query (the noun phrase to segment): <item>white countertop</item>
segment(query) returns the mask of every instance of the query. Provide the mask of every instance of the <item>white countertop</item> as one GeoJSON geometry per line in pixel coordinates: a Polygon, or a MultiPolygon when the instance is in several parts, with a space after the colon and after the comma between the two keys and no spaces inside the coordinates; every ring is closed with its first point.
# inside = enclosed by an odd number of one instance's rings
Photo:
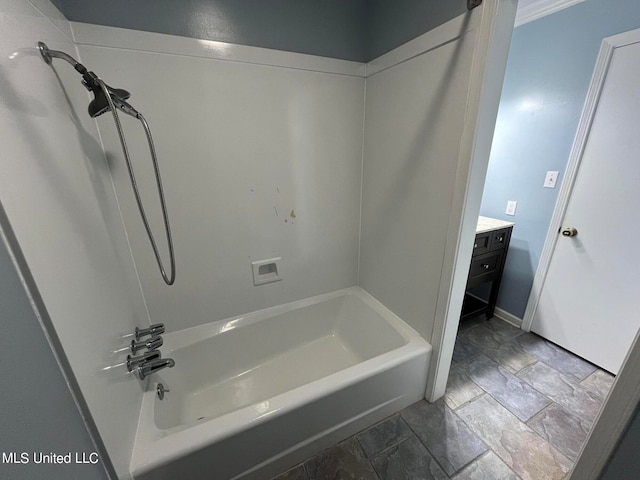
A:
{"type": "Polygon", "coordinates": [[[478,219],[476,231],[476,234],[483,233],[504,228],[515,225],[515,223],[482,216],[479,216],[478,219]]]}

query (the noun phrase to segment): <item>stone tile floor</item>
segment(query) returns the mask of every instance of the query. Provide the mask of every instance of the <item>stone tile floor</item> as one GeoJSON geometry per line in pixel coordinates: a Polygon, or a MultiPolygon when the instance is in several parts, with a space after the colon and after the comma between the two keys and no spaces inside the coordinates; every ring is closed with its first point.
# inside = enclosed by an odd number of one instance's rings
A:
{"type": "Polygon", "coordinates": [[[612,375],[534,334],[524,332],[496,318],[488,321],[478,317],[461,324],[454,352],[451,371],[445,396],[433,404],[421,401],[308,460],[271,480],[416,480],[420,479],[489,480],[561,480],[566,479],[613,382],[612,375]]]}

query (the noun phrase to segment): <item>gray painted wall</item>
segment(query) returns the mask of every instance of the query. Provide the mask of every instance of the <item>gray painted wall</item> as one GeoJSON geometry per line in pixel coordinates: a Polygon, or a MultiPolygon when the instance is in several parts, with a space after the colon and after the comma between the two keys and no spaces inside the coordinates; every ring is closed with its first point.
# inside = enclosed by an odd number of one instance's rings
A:
{"type": "Polygon", "coordinates": [[[367,61],[371,60],[468,11],[466,0],[367,0],[366,57],[367,61]]]}
{"type": "Polygon", "coordinates": [[[365,57],[365,0],[180,0],[92,0],[57,0],[58,6],[69,20],[97,24],[240,44],[359,61],[365,57]]]}
{"type": "Polygon", "coordinates": [[[636,0],[587,0],[582,3],[514,29],[481,209],[482,215],[516,222],[512,238],[497,306],[519,317],[523,316],[569,155],[602,39],[608,36],[640,27],[640,2],[636,0]],[[557,186],[554,190],[542,187],[547,170],[560,172],[557,186]],[[518,200],[516,217],[505,216],[507,200],[518,200]]]}
{"type": "Polygon", "coordinates": [[[620,442],[614,451],[601,477],[601,480],[623,480],[636,479],[640,478],[640,457],[638,454],[638,446],[640,443],[640,411],[637,410],[620,442]]]}
{"type": "Polygon", "coordinates": [[[32,480],[38,478],[46,478],[50,480],[67,480],[71,478],[81,478],[85,480],[104,480],[107,476],[101,464],[70,464],[33,464],[33,453],[44,453],[71,454],[73,459],[76,453],[89,455],[95,449],[66,383],[18,276],[4,243],[0,237],[0,343],[0,436],[0,478],[16,480],[32,480]],[[29,464],[10,464],[2,462],[2,454],[7,455],[11,452],[28,452],[29,464]]]}
{"type": "Polygon", "coordinates": [[[368,61],[467,11],[466,0],[202,0],[91,0],[52,0],[68,19],[74,21],[234,43],[364,62],[368,61]]]}

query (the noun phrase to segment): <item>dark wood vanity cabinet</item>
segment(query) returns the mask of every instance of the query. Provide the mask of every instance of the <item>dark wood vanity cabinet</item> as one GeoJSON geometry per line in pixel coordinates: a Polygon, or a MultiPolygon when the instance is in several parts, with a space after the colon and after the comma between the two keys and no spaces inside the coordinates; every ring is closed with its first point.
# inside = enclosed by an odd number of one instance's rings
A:
{"type": "Polygon", "coordinates": [[[483,300],[466,292],[461,316],[461,320],[485,314],[487,319],[492,318],[499,290],[506,257],[513,227],[512,225],[476,234],[470,268],[466,288],[469,289],[491,281],[491,286],[488,301],[483,300]]]}

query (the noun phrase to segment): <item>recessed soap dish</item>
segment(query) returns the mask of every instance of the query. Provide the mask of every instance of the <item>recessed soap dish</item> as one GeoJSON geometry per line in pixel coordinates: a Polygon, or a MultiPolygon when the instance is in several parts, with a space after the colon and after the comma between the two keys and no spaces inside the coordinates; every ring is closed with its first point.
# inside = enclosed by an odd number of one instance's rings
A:
{"type": "Polygon", "coordinates": [[[282,280],[282,277],[279,271],[278,264],[281,260],[281,257],[268,259],[254,262],[251,262],[253,274],[253,284],[256,286],[264,284],[282,280]]]}

